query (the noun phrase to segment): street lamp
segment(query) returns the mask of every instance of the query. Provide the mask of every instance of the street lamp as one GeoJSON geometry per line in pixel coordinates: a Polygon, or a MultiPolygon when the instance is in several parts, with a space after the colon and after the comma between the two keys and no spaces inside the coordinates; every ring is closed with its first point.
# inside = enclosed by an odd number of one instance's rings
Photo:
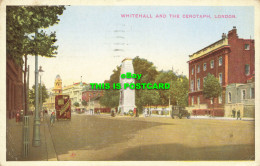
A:
{"type": "Polygon", "coordinates": [[[38,70],[40,77],[40,109],[39,109],[41,113],[42,109],[42,84],[41,86],[42,83],[41,78],[43,74],[44,70],[43,72],[42,67],[41,65],[39,68],[39,72],[38,70]]]}
{"type": "Polygon", "coordinates": [[[90,104],[90,98],[91,94],[89,92],[89,111],[91,115],[92,113],[91,114],[90,104]]]}
{"type": "MultiPolygon", "coordinates": [[[[38,73],[39,75],[38,66],[38,55],[36,50],[35,53],[36,51],[35,56],[35,115],[34,119],[33,134],[33,146],[39,146],[41,145],[40,134],[40,125],[39,110],[38,106],[39,102],[38,100],[39,96],[38,91],[38,73]]],[[[38,28],[35,32],[35,39],[34,39],[36,47],[35,49],[37,49],[37,44],[36,39],[37,41],[38,28]]]]}
{"type": "Polygon", "coordinates": [[[42,86],[41,83],[42,85],[41,77],[43,76],[43,72],[44,72],[42,69],[42,65],[41,67],[40,65],[39,69],[38,73],[39,71],[40,81],[40,111],[42,111],[42,86]]]}

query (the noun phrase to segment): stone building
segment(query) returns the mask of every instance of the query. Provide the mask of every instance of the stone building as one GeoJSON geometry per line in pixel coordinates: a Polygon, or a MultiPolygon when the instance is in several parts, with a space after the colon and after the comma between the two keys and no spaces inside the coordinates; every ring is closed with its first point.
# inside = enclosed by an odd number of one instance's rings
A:
{"type": "Polygon", "coordinates": [[[226,92],[225,97],[226,95],[225,108],[225,116],[227,117],[231,117],[232,115],[232,110],[238,111],[239,109],[241,113],[241,117],[254,117],[255,113],[255,85],[254,78],[251,79],[250,78],[246,84],[235,83],[231,84],[226,87],[226,92]]]}
{"type": "Polygon", "coordinates": [[[72,106],[75,102],[78,102],[81,106],[82,99],[82,95],[83,89],[86,84],[85,82],[79,82],[75,83],[71,84],[73,85],[64,86],[63,89],[63,95],[69,95],[71,100],[71,101],[72,106]]]}
{"type": "Polygon", "coordinates": [[[44,109],[53,110],[55,109],[55,96],[57,95],[61,95],[62,93],[62,80],[60,76],[61,75],[57,75],[54,82],[54,88],[52,88],[48,90],[47,89],[49,97],[46,100],[43,104],[43,107],[44,109]]]}

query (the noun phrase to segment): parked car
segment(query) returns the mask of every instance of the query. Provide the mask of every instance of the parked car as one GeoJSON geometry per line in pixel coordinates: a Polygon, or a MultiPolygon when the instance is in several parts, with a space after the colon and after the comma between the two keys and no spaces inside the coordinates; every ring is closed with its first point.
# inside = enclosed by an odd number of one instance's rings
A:
{"type": "Polygon", "coordinates": [[[190,114],[187,110],[186,111],[184,107],[178,106],[172,106],[171,117],[174,119],[175,116],[179,118],[180,119],[182,119],[182,117],[187,117],[188,120],[190,118],[190,114]]]}

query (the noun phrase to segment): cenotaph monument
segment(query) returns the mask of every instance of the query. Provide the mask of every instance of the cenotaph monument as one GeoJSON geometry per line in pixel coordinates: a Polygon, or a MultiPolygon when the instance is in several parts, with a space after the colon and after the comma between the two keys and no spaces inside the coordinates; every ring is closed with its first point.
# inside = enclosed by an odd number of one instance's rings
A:
{"type": "Polygon", "coordinates": [[[120,91],[119,107],[118,109],[120,112],[120,114],[129,113],[130,110],[134,111],[135,105],[135,90],[130,88],[124,89],[124,83],[135,83],[135,80],[132,78],[121,78],[121,75],[126,73],[129,72],[133,74],[134,74],[133,64],[132,63],[132,59],[130,58],[126,58],[122,61],[121,68],[120,79],[121,87],[122,87],[120,91]]]}

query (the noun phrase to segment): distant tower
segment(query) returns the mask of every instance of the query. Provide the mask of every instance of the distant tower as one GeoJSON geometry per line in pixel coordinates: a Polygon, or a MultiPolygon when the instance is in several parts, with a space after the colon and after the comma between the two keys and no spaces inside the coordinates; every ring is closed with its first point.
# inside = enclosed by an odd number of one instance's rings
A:
{"type": "Polygon", "coordinates": [[[60,75],[57,75],[54,83],[54,87],[53,90],[54,94],[62,94],[62,81],[60,77],[60,75]]]}
{"type": "Polygon", "coordinates": [[[131,110],[134,110],[135,106],[135,90],[133,89],[128,89],[130,88],[124,89],[124,83],[135,83],[135,82],[133,78],[129,79],[128,78],[122,79],[121,76],[123,74],[127,74],[125,73],[129,72],[133,74],[134,74],[133,64],[132,63],[132,59],[130,58],[125,58],[122,62],[121,68],[120,79],[121,87],[122,87],[120,91],[119,109],[120,111],[121,109],[121,114],[128,113],[130,109],[131,110]]]}

